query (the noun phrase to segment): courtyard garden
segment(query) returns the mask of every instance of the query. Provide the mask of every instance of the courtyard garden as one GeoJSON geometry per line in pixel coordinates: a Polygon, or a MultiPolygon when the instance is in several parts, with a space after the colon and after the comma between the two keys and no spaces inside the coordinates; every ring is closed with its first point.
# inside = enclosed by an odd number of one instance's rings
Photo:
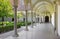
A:
{"type": "MultiPolygon", "coordinates": [[[[11,31],[11,30],[14,30],[14,11],[12,6],[9,0],[4,1],[4,0],[0,0],[0,33],[5,33],[5,32],[11,31]],[[13,18],[13,20],[10,21],[10,18],[13,18]],[[5,19],[9,17],[9,19],[6,20],[5,19]],[[5,18],[5,17],[7,17],[5,18]]],[[[17,28],[21,28],[21,26],[25,26],[25,21],[20,21],[20,22],[19,21],[17,22],[17,28]]],[[[19,18],[24,18],[26,16],[22,15],[22,13],[21,12],[17,13],[17,21],[19,18]],[[20,13],[20,14],[19,14],[20,13]]],[[[31,24],[31,22],[27,22],[27,25],[30,25],[31,24]]]]}

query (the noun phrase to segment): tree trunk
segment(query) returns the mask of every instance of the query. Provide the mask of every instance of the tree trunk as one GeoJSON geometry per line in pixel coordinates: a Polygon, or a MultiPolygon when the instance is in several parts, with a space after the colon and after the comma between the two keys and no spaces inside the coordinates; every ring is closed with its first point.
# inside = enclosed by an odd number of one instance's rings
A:
{"type": "Polygon", "coordinates": [[[4,17],[2,17],[2,24],[3,26],[4,18],[4,17]]]}
{"type": "Polygon", "coordinates": [[[4,17],[2,17],[2,34],[4,31],[4,27],[3,29],[4,26],[4,22],[3,24],[4,20],[4,17]]]}

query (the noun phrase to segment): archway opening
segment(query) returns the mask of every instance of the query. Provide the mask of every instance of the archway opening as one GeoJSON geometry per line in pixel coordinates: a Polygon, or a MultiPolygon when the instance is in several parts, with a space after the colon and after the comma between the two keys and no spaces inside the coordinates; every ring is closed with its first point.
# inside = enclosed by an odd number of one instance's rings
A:
{"type": "Polygon", "coordinates": [[[49,21],[49,16],[45,16],[45,23],[48,23],[49,21]]]}

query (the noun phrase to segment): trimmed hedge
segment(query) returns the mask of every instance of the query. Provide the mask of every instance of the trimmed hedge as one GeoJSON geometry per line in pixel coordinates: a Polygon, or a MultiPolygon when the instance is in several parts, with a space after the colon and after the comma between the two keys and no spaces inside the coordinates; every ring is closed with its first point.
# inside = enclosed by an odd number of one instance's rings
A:
{"type": "MultiPolygon", "coordinates": [[[[14,25],[12,23],[11,25],[1,26],[0,29],[0,33],[5,32],[6,32],[10,31],[14,29],[14,25]]],[[[20,28],[22,26],[17,26],[17,28],[20,28]]]]}
{"type": "MultiPolygon", "coordinates": [[[[2,33],[10,31],[14,29],[14,23],[12,22],[8,23],[4,23],[6,24],[6,26],[2,26],[1,24],[0,28],[0,33],[2,33]]],[[[20,28],[21,26],[25,26],[25,22],[20,22],[18,23],[17,24],[17,28],[20,28]]],[[[29,25],[32,23],[30,22],[26,23],[29,25]]]]}

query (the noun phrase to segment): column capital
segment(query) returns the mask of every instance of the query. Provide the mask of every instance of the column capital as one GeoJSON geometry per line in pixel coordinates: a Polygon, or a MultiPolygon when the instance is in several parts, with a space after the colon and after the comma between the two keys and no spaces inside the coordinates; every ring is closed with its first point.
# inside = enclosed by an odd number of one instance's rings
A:
{"type": "Polygon", "coordinates": [[[54,3],[54,4],[58,4],[58,1],[55,0],[54,3]]]}
{"type": "Polygon", "coordinates": [[[18,0],[14,0],[13,2],[13,4],[14,2],[13,7],[17,8],[18,6],[18,0]]]}
{"type": "Polygon", "coordinates": [[[18,8],[18,6],[13,5],[14,8],[18,8]]]}

